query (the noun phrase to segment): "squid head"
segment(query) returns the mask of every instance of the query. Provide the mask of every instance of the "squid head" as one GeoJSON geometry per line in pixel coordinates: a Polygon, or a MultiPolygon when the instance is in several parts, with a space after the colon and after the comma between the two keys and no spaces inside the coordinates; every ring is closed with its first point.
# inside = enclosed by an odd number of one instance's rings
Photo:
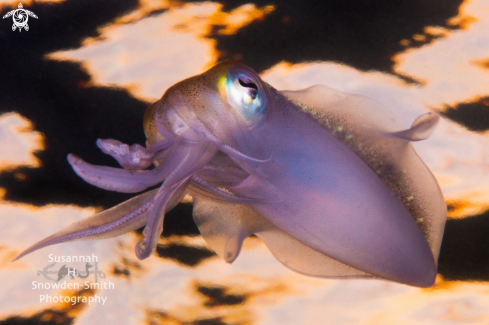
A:
{"type": "Polygon", "coordinates": [[[74,240],[89,240],[116,236],[144,226],[143,240],[136,245],[137,258],[145,259],[154,251],[163,227],[164,215],[188,193],[194,199],[193,217],[203,237],[216,253],[231,264],[238,255],[244,239],[253,233],[260,237],[277,259],[292,270],[309,276],[347,278],[378,278],[421,287],[432,286],[436,275],[436,267],[446,216],[446,206],[437,183],[409,142],[426,139],[432,132],[439,118],[436,113],[428,113],[418,118],[409,129],[403,129],[390,111],[374,100],[361,96],[342,93],[324,86],[316,86],[300,91],[278,91],[267,84],[250,68],[238,63],[223,62],[203,74],[182,81],[168,89],[161,99],[148,108],[144,117],[144,128],[147,138],[146,147],[135,145],[130,146],[111,139],[96,141],[99,148],[116,159],[123,168],[115,168],[91,165],[74,155],[69,155],[68,159],[75,172],[89,184],[112,191],[136,193],[158,184],[160,188],[140,194],[128,201],[79,222],[43,240],[24,251],[17,258],[46,246],[74,240]]]}

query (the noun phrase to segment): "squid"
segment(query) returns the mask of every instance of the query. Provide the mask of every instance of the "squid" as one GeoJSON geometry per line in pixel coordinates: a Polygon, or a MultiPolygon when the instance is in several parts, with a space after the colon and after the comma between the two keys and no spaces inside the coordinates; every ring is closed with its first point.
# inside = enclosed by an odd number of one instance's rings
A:
{"type": "Polygon", "coordinates": [[[439,119],[436,113],[430,112],[418,117],[409,129],[404,129],[391,111],[374,100],[367,97],[345,93],[320,85],[297,91],[279,91],[263,81],[255,71],[240,63],[222,62],[204,73],[182,81],[169,88],[161,98],[146,110],[143,123],[147,139],[146,146],[125,144],[113,139],[99,139],[96,144],[102,151],[116,159],[122,168],[92,165],[71,153],[67,158],[75,173],[88,183],[107,190],[128,193],[142,193],[123,203],[73,224],[26,249],[16,259],[47,246],[71,241],[110,238],[144,227],[143,238],[135,247],[136,258],[146,259],[154,252],[163,229],[164,215],[189,194],[193,199],[193,218],[207,244],[229,264],[239,255],[244,240],[253,233],[262,240],[278,261],[295,272],[310,276],[330,278],[376,278],[418,287],[433,286],[437,272],[437,263],[447,212],[445,201],[434,177],[415,151],[410,142],[424,140],[431,135],[439,119]],[[159,188],[142,192],[158,184],[159,188]]]}

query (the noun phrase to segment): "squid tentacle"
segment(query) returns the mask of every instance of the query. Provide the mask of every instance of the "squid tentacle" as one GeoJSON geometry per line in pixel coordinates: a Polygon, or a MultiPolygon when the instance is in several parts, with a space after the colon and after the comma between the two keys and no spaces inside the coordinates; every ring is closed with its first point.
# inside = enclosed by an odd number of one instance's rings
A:
{"type": "Polygon", "coordinates": [[[96,214],[89,218],[76,222],[64,229],[36,243],[19,254],[14,261],[32,252],[45,247],[65,242],[83,240],[87,240],[109,238],[117,236],[139,228],[145,225],[147,220],[147,216],[152,203],[152,199],[157,190],[152,190],[124,202],[114,207],[96,214]]]}
{"type": "Polygon", "coordinates": [[[90,164],[73,154],[69,154],[67,158],[77,175],[87,182],[95,186],[108,190],[126,193],[133,193],[142,191],[147,188],[161,182],[170,175],[178,158],[173,155],[169,155],[168,162],[159,165],[155,168],[151,170],[136,171],[132,171],[125,169],[94,165],[90,164]]]}
{"type": "Polygon", "coordinates": [[[189,148],[187,147],[182,147],[175,152],[175,156],[180,156],[180,163],[176,166],[171,174],[167,177],[162,185],[153,199],[153,203],[148,216],[144,239],[136,245],[136,254],[139,259],[144,259],[150,256],[156,248],[159,236],[163,230],[163,225],[164,215],[168,203],[172,197],[178,192],[184,189],[187,185],[188,181],[194,172],[199,169],[210,161],[217,150],[209,143],[196,147],[189,148]],[[181,158],[182,154],[185,157],[181,158]]]}
{"type": "Polygon", "coordinates": [[[46,246],[60,243],[68,241],[79,240],[83,238],[100,235],[107,233],[115,229],[120,227],[125,224],[132,222],[137,218],[139,218],[148,211],[151,205],[150,200],[136,209],[120,218],[114,221],[91,228],[78,231],[59,237],[52,241],[48,244],[46,246]]]}
{"type": "Polygon", "coordinates": [[[159,158],[165,151],[168,148],[173,144],[173,140],[167,139],[161,140],[146,148],[138,144],[135,144],[130,146],[114,139],[98,139],[96,142],[97,145],[104,153],[109,155],[116,159],[123,168],[130,170],[140,170],[148,168],[154,160],[159,158]]]}
{"type": "Polygon", "coordinates": [[[164,215],[167,203],[168,203],[174,193],[188,180],[188,176],[181,181],[172,183],[188,160],[191,152],[187,152],[184,158],[167,178],[153,199],[153,203],[149,214],[147,224],[143,233],[144,239],[136,244],[135,252],[138,258],[142,260],[150,256],[156,248],[158,239],[163,230],[164,215]],[[163,215],[159,215],[161,212],[163,215]]]}
{"type": "Polygon", "coordinates": [[[162,186],[154,198],[153,198],[149,213],[146,226],[143,232],[144,239],[136,244],[135,251],[136,255],[140,260],[148,258],[155,250],[159,237],[163,230],[164,215],[169,201],[176,192],[183,187],[188,179],[188,177],[170,187],[162,186]]]}

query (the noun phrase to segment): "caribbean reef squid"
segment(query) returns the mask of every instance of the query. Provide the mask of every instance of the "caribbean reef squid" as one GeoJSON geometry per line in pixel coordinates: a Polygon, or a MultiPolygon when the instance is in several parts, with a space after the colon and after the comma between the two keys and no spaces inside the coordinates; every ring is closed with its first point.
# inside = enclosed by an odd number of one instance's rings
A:
{"type": "Polygon", "coordinates": [[[137,144],[128,145],[112,139],[98,140],[97,145],[102,151],[116,159],[122,168],[91,165],[73,154],[68,155],[68,160],[75,172],[86,182],[107,190],[128,193],[138,193],[159,184],[159,188],[142,193],[125,202],[72,225],[35,244],[20,254],[17,258],[49,245],[78,240],[89,240],[113,237],[144,227],[143,238],[136,246],[135,253],[139,259],[146,259],[154,252],[163,227],[165,213],[177,205],[186,194],[193,198],[193,218],[207,244],[229,264],[236,259],[246,238],[252,234],[257,235],[283,265],[304,275],[332,278],[377,278],[422,287],[433,286],[437,271],[437,263],[446,217],[446,205],[436,180],[412,147],[411,142],[427,139],[440,118],[435,112],[420,115],[407,130],[389,109],[367,97],[340,92],[325,86],[314,86],[300,91],[278,91],[266,83],[250,68],[239,63],[223,62],[204,73],[182,81],[169,88],[160,100],[149,106],[144,117],[144,130],[147,138],[146,147],[137,144]]]}

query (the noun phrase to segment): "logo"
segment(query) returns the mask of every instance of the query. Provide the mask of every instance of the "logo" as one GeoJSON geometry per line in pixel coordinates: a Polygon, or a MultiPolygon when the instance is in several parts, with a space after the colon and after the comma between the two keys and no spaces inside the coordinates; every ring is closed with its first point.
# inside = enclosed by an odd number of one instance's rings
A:
{"type": "Polygon", "coordinates": [[[38,271],[36,275],[43,275],[44,279],[55,282],[58,282],[64,278],[68,275],[74,280],[76,275],[77,278],[88,278],[90,274],[94,274],[94,282],[98,283],[98,278],[106,279],[106,276],[104,272],[98,270],[98,264],[95,260],[94,265],[89,262],[86,263],[84,271],[78,270],[74,268],[67,267],[65,263],[58,271],[54,271],[48,270],[51,268],[57,263],[55,262],[46,266],[42,271],[38,271]],[[55,277],[50,277],[49,274],[58,275],[55,277]],[[93,271],[88,270],[93,268],[94,267],[93,271]]]}
{"type": "Polygon", "coordinates": [[[28,21],[28,16],[30,16],[37,19],[38,17],[31,11],[23,9],[23,5],[19,2],[18,8],[9,12],[3,16],[3,19],[7,18],[11,16],[13,17],[13,20],[12,31],[16,31],[17,27],[20,33],[23,27],[27,32],[29,29],[29,27],[27,23],[28,21]]]}

